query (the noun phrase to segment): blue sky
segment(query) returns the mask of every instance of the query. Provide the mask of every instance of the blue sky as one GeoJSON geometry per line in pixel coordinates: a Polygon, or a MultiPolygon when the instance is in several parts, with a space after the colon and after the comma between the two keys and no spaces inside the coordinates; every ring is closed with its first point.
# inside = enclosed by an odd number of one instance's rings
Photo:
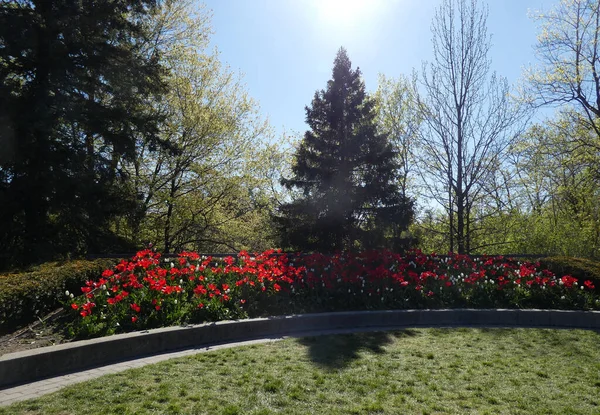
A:
{"type": "MultiPolygon", "coordinates": [[[[368,91],[376,91],[378,74],[395,77],[401,74],[410,75],[414,68],[420,70],[422,62],[432,58],[431,21],[441,0],[205,0],[205,4],[212,12],[213,44],[221,53],[221,60],[229,64],[232,70],[243,73],[248,93],[260,104],[262,114],[268,118],[279,135],[284,131],[303,133],[306,129],[304,107],[309,104],[316,90],[323,89],[330,78],[335,55],[340,46],[345,46],[354,66],[360,66],[368,91]],[[347,5],[340,9],[339,3],[347,5]]],[[[533,50],[537,33],[537,23],[528,17],[528,11],[549,10],[559,0],[489,0],[488,32],[492,35],[491,68],[514,84],[521,77],[522,68],[536,62],[533,50]]]]}

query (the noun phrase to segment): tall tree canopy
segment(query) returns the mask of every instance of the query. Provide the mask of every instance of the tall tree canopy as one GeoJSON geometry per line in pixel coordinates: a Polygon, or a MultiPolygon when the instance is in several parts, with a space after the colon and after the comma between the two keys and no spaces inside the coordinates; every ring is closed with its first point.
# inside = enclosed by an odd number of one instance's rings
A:
{"type": "Polygon", "coordinates": [[[296,189],[300,191],[296,199],[280,207],[280,215],[276,219],[282,233],[285,246],[302,249],[327,251],[360,247],[367,248],[386,245],[386,237],[398,236],[412,218],[412,202],[400,194],[398,187],[398,169],[397,158],[387,135],[378,132],[376,102],[366,94],[359,69],[353,70],[345,49],[341,48],[335,58],[332,76],[325,89],[315,93],[311,106],[306,108],[306,121],[310,128],[306,133],[297,150],[291,178],[282,180],[282,184],[289,189],[296,189]]]}
{"type": "Polygon", "coordinates": [[[156,7],[155,0],[91,0],[81,1],[59,0],[15,0],[0,2],[0,77],[3,81],[0,91],[0,142],[2,146],[0,161],[0,218],[2,255],[0,263],[20,263],[93,249],[98,250],[109,241],[115,250],[108,223],[114,216],[131,208],[135,200],[122,190],[122,161],[134,158],[136,137],[156,137],[159,118],[147,99],[163,90],[158,56],[144,54],[144,46],[149,40],[142,21],[156,7]]]}
{"type": "Polygon", "coordinates": [[[273,229],[269,216],[274,203],[270,199],[272,193],[268,188],[268,169],[281,162],[276,145],[265,145],[271,133],[268,123],[260,116],[257,103],[249,97],[242,84],[242,79],[219,60],[218,50],[209,49],[211,28],[209,12],[195,0],[162,0],[160,9],[145,22],[152,34],[152,42],[146,46],[146,54],[158,53],[169,72],[164,78],[169,90],[157,105],[166,118],[160,123],[160,136],[170,147],[151,151],[151,142],[139,140],[135,162],[126,163],[134,193],[141,195],[137,210],[132,210],[120,223],[121,231],[133,241],[151,242],[159,249],[170,252],[190,249],[208,252],[267,249],[274,245],[273,229]]]}

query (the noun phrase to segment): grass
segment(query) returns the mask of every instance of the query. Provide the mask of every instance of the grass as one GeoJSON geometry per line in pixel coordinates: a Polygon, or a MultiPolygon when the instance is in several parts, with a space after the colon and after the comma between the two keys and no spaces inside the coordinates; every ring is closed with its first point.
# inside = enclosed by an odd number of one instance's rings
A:
{"type": "Polygon", "coordinates": [[[279,342],[221,350],[168,361],[78,384],[39,399],[0,408],[0,414],[262,414],[469,414],[583,414],[600,413],[600,333],[591,331],[530,329],[417,329],[411,330],[289,339],[279,342]]]}

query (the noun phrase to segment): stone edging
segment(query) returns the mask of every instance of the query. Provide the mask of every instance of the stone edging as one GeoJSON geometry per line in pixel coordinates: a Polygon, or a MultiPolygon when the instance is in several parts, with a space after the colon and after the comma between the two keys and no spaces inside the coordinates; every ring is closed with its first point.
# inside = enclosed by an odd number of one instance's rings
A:
{"type": "Polygon", "coordinates": [[[226,321],[189,326],[171,327],[117,335],[8,354],[0,356],[0,388],[30,382],[41,379],[141,357],[190,348],[277,336],[298,335],[304,332],[315,332],[342,329],[398,329],[416,327],[528,327],[600,329],[600,312],[593,311],[532,310],[453,309],[449,310],[394,310],[326,313],[281,316],[234,321],[226,321]]]}

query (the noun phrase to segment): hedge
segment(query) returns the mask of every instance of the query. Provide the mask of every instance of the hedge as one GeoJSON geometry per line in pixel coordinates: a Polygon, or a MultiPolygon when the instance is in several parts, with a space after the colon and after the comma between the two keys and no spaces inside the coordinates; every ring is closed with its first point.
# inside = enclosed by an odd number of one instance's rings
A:
{"type": "Polygon", "coordinates": [[[596,287],[596,292],[600,292],[600,262],[588,259],[572,257],[556,256],[558,257],[548,257],[539,259],[540,266],[553,272],[557,275],[570,275],[581,280],[589,280],[593,281],[596,287]]]}
{"type": "Polygon", "coordinates": [[[117,260],[113,259],[97,259],[92,261],[84,260],[78,260],[60,263],[56,262],[43,264],[30,269],[25,272],[0,274],[0,334],[5,334],[34,321],[55,309],[60,308],[65,297],[65,292],[69,291],[76,296],[81,294],[81,287],[88,279],[98,279],[104,269],[112,268],[117,260]]]}

